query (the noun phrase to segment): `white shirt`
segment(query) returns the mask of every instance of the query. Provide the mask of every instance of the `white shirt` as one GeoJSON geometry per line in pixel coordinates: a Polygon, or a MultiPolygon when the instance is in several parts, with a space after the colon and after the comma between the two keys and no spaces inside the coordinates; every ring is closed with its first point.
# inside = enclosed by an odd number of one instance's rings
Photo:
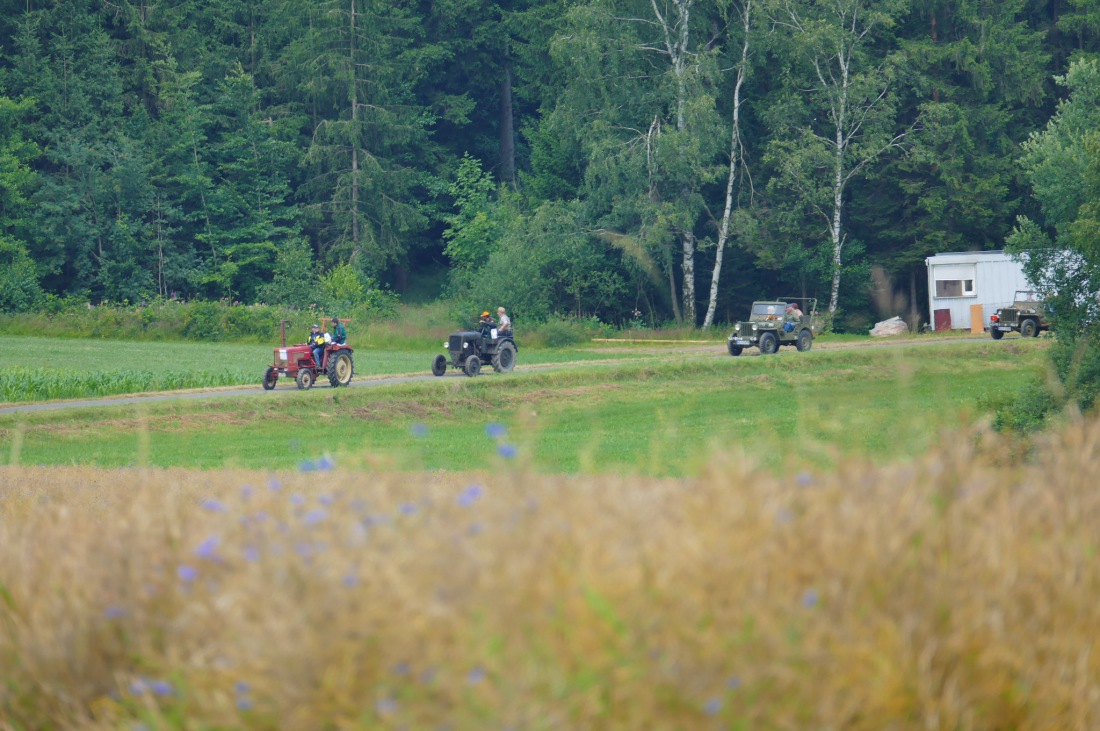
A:
{"type": "Polygon", "coordinates": [[[498,329],[503,330],[510,330],[511,324],[510,318],[505,314],[499,314],[498,329]]]}

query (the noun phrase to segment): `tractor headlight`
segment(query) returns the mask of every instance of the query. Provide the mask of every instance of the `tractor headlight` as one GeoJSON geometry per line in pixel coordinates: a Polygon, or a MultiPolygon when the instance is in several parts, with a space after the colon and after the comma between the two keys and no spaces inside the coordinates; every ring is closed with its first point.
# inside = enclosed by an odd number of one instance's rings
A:
{"type": "Polygon", "coordinates": [[[469,342],[467,341],[468,342],[463,342],[463,348],[465,349],[469,347],[469,342]]]}
{"type": "Polygon", "coordinates": [[[449,348],[449,343],[445,342],[442,347],[445,350],[449,348]]]}

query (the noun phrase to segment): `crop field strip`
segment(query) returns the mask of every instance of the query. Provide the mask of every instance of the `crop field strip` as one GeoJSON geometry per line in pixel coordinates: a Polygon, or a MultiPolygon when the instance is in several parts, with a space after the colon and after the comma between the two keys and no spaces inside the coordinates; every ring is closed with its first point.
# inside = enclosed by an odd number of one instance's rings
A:
{"type": "MultiPolygon", "coordinates": [[[[761,451],[741,448],[713,451],[694,478],[539,475],[515,459],[479,472],[360,473],[321,457],[283,471],[0,466],[0,627],[0,714],[12,728],[118,729],[513,728],[535,731],[558,729],[831,728],[864,731],[952,728],[1086,731],[1100,725],[1100,613],[1100,553],[1095,526],[1100,523],[1100,423],[1093,417],[1020,443],[978,425],[949,430],[919,457],[889,466],[854,457],[835,467],[776,476],[763,467],[761,451]]],[[[514,429],[499,427],[479,433],[484,442],[515,439],[514,429]]]]}

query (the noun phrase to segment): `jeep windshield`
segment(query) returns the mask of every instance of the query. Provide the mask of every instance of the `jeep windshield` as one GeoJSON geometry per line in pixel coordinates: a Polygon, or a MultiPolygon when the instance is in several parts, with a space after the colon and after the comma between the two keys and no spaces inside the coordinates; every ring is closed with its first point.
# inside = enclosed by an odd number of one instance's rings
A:
{"type": "Polygon", "coordinates": [[[762,303],[758,302],[753,304],[750,321],[760,321],[782,319],[786,306],[784,303],[762,303]]]}
{"type": "Polygon", "coordinates": [[[1041,298],[1037,292],[1033,291],[1016,291],[1014,298],[1014,302],[1036,302],[1041,301],[1041,298]]]}

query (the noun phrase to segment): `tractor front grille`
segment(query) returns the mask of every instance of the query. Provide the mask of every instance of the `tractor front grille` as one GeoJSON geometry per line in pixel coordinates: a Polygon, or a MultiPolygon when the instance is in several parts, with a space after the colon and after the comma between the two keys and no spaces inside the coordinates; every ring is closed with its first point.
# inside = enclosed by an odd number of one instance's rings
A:
{"type": "Polygon", "coordinates": [[[449,339],[449,350],[453,353],[461,352],[463,345],[463,339],[461,335],[456,334],[452,334],[449,339]]]}

